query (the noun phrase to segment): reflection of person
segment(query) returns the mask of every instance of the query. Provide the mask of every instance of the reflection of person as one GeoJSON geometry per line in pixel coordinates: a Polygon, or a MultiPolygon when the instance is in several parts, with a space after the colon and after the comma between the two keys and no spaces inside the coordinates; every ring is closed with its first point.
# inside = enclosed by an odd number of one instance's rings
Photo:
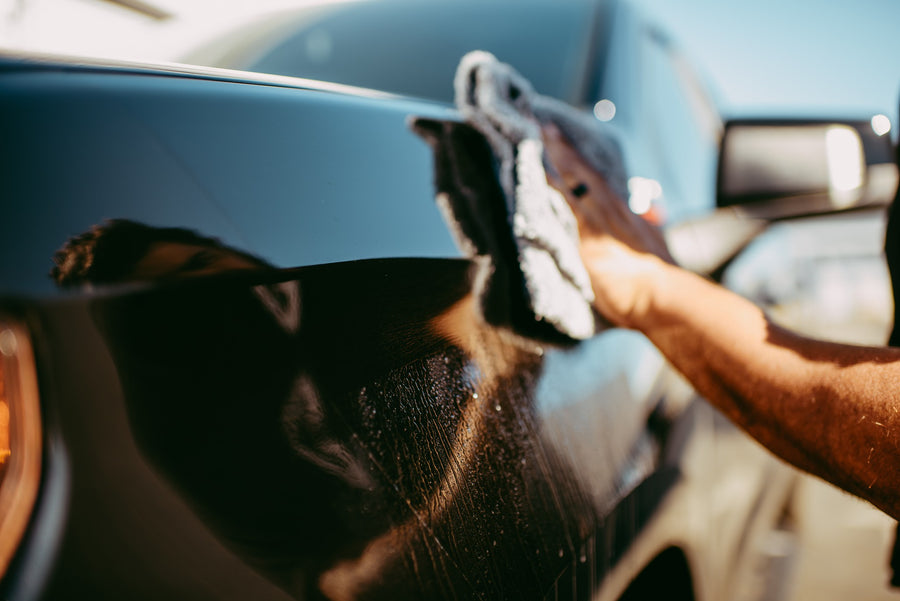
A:
{"type": "Polygon", "coordinates": [[[202,275],[239,269],[269,268],[265,262],[251,255],[226,246],[214,238],[206,237],[184,228],[159,228],[124,219],[113,219],[100,224],[81,234],[73,237],[55,254],[51,277],[62,287],[145,281],[202,275]]]}
{"type": "MultiPolygon", "coordinates": [[[[321,599],[432,599],[448,589],[479,598],[501,589],[512,599],[539,598],[548,587],[590,577],[576,554],[594,557],[596,515],[585,487],[565,456],[543,439],[532,401],[542,357],[477,319],[469,264],[424,258],[349,262],[205,281],[200,285],[155,287],[94,298],[91,309],[116,366],[136,447],[220,540],[253,567],[295,596],[321,599]]],[[[69,286],[145,281],[264,266],[261,261],[193,232],[114,220],[70,240],[55,257],[57,282],[69,286]]]]}
{"type": "Polygon", "coordinates": [[[900,348],[851,346],[806,338],[774,325],[755,304],[674,264],[659,233],[614,196],[600,176],[589,167],[552,125],[544,130],[547,152],[559,175],[553,183],[564,194],[578,219],[582,257],[589,271],[596,296],[595,307],[615,324],[643,332],[705,397],[769,449],[787,461],[873,503],[896,519],[900,514],[900,348]]]}

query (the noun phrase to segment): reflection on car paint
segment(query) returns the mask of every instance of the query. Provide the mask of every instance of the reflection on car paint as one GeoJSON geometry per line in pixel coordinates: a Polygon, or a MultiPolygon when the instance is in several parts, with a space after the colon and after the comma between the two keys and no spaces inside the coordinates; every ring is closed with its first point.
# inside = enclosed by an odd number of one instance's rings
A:
{"type": "MultiPolygon", "coordinates": [[[[93,301],[92,312],[117,366],[133,434],[144,456],[181,493],[199,517],[238,556],[294,595],[335,599],[388,598],[589,598],[653,508],[641,506],[639,494],[610,513],[623,492],[621,479],[586,480],[585,441],[572,438],[591,398],[535,403],[548,358],[559,352],[505,328],[488,325],[471,290],[480,267],[466,260],[412,259],[372,260],[278,271],[200,235],[191,243],[155,240],[147,246],[156,258],[147,266],[146,255],[135,254],[134,264],[169,284],[93,301]],[[219,257],[199,265],[193,259],[207,244],[219,257]],[[179,244],[178,252],[158,252],[162,247],[179,244]]],[[[656,461],[656,447],[643,445],[643,462],[631,463],[632,473],[646,474],[656,461]]],[[[653,483],[655,500],[676,476],[663,470],[653,483]]],[[[597,441],[616,456],[628,457],[631,447],[614,449],[615,441],[597,441]]],[[[142,280],[137,269],[120,269],[120,282],[142,280]]],[[[612,419],[596,413],[590,416],[591,429],[612,419]]],[[[91,283],[88,269],[79,283],[91,283]]]]}

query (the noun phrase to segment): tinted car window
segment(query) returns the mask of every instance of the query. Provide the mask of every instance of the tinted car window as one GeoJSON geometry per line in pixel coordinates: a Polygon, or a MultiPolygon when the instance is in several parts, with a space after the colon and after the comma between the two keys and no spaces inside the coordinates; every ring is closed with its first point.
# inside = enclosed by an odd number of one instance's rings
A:
{"type": "Polygon", "coordinates": [[[326,80],[448,102],[453,96],[452,80],[460,58],[468,52],[477,49],[493,52],[502,61],[516,65],[540,93],[578,103],[583,79],[591,57],[593,37],[598,29],[598,3],[574,1],[555,3],[465,1],[452,3],[412,2],[354,2],[310,9],[280,17],[276,31],[266,29],[238,31],[185,61],[270,73],[326,80]],[[216,46],[227,48],[225,57],[210,61],[202,55],[213,56],[216,46]],[[245,36],[251,40],[242,44],[235,42],[245,36]]]}

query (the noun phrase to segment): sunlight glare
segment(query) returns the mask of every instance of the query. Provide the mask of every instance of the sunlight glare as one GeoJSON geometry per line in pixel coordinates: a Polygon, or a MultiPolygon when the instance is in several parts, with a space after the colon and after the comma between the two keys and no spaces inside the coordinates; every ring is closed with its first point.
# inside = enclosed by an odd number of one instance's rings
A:
{"type": "Polygon", "coordinates": [[[613,119],[616,113],[616,106],[610,99],[604,99],[597,102],[594,107],[593,112],[596,118],[601,121],[607,122],[613,119]]]}
{"type": "Polygon", "coordinates": [[[831,126],[826,133],[826,152],[830,183],[833,197],[837,200],[852,200],[847,194],[861,187],[863,183],[863,151],[861,141],[856,130],[846,126],[831,126]]]}
{"type": "Polygon", "coordinates": [[[891,122],[889,117],[883,114],[877,114],[872,117],[871,121],[871,125],[874,131],[878,136],[882,136],[890,132],[892,127],[891,122]]]}
{"type": "Polygon", "coordinates": [[[654,201],[659,200],[663,194],[661,185],[658,181],[653,179],[635,176],[628,179],[629,201],[629,207],[635,214],[642,215],[648,213],[651,209],[654,201]]]}

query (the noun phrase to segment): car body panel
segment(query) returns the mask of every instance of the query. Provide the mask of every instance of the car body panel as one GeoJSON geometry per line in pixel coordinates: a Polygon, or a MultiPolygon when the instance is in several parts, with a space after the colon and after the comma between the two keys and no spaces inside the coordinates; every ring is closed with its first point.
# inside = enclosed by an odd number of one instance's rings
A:
{"type": "Polygon", "coordinates": [[[756,523],[766,524],[774,510],[754,513],[762,498],[780,499],[785,488],[750,475],[746,497],[720,505],[711,524],[707,520],[723,469],[738,479],[773,463],[758,449],[754,459],[735,466],[716,456],[713,414],[639,333],[610,329],[585,342],[547,340],[511,323],[488,320],[476,289],[486,262],[460,253],[436,204],[432,149],[408,127],[414,116],[456,122],[455,114],[439,105],[223,77],[10,59],[0,65],[0,183],[6,207],[0,311],[25,325],[33,336],[46,432],[44,480],[30,529],[1,587],[7,598],[573,598],[617,598],[653,558],[673,547],[688,558],[690,593],[701,600],[731,589],[736,571],[720,572],[724,559],[739,557],[756,523]],[[252,267],[193,277],[137,278],[60,290],[46,277],[55,251],[69,238],[109,219],[122,217],[159,227],[186,227],[214,237],[252,267]]]}
{"type": "MultiPolygon", "coordinates": [[[[46,260],[66,238],[108,218],[123,217],[165,226],[196,227],[228,244],[245,247],[275,265],[292,266],[380,256],[460,256],[434,204],[410,201],[431,195],[431,159],[427,146],[403,124],[415,105],[369,103],[343,94],[307,94],[296,88],[271,85],[260,95],[255,86],[223,81],[133,73],[107,74],[58,70],[37,64],[32,71],[9,66],[2,83],[2,124],[6,140],[0,149],[0,166],[10,227],[3,234],[4,278],[15,291],[50,290],[46,260]],[[390,149],[361,144],[353,131],[361,129],[376,135],[389,130],[390,149]],[[254,121],[242,124],[247,103],[256,106],[254,121]],[[374,186],[395,203],[371,197],[374,186]],[[318,220],[337,225],[324,236],[318,220]],[[38,243],[47,253],[23,253],[38,243]],[[302,165],[316,162],[315,178],[302,165]],[[52,177],[40,166],[54,164],[52,177]],[[340,197],[353,207],[328,201],[340,197]],[[46,135],[53,135],[59,142],[48,145],[46,135]],[[336,157],[333,161],[321,161],[323,154],[336,157]],[[249,151],[259,160],[246,160],[249,151]],[[273,233],[280,223],[286,230],[273,233]],[[413,219],[418,227],[405,227],[413,219]]],[[[433,116],[447,116],[447,111],[421,103],[418,108],[433,116]]]]}

